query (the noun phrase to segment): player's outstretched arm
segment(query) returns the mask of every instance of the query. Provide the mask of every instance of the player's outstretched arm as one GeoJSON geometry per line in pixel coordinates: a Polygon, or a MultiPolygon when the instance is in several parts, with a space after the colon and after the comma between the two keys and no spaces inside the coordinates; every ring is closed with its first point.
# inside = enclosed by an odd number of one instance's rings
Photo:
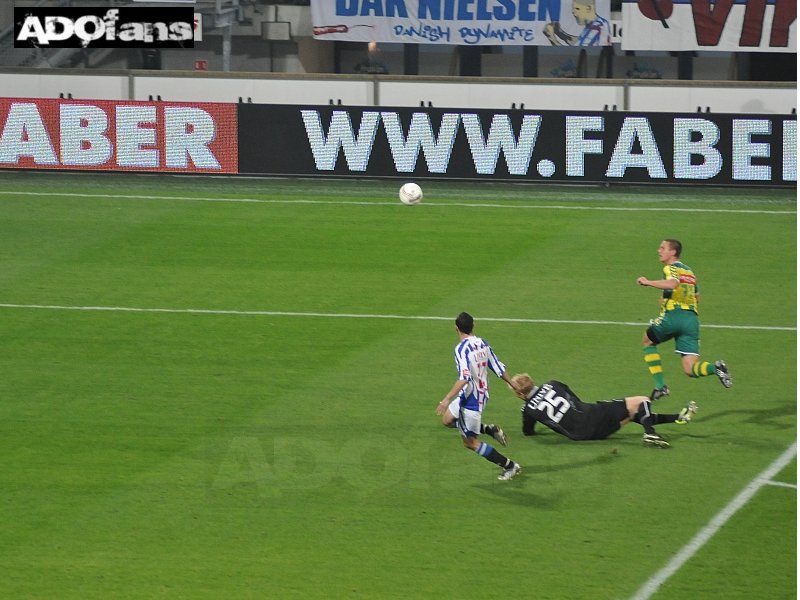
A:
{"type": "Polygon", "coordinates": [[[442,415],[448,407],[450,403],[467,384],[467,380],[457,380],[442,400],[438,403],[436,410],[436,415],[442,415]]]}
{"type": "Polygon", "coordinates": [[[518,383],[514,381],[511,377],[508,376],[507,372],[505,372],[499,377],[506,382],[515,394],[518,394],[520,390],[518,383]]]}
{"type": "Polygon", "coordinates": [[[522,417],[522,431],[523,435],[527,436],[531,436],[536,435],[535,428],[536,423],[536,419],[533,418],[526,414],[523,406],[522,417]]]}
{"type": "Polygon", "coordinates": [[[664,290],[670,290],[675,289],[679,285],[679,281],[676,279],[672,279],[650,280],[644,277],[639,277],[636,281],[638,285],[652,287],[664,290]]]}

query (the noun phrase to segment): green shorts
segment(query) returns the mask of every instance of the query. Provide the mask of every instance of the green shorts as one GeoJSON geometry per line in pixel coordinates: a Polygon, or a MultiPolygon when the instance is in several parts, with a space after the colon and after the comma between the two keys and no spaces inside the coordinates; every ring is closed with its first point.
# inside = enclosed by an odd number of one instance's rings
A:
{"type": "Polygon", "coordinates": [[[695,311],[680,309],[673,309],[660,316],[652,321],[646,332],[647,336],[655,345],[675,338],[675,351],[680,354],[699,355],[700,351],[700,328],[699,319],[695,311]]]}

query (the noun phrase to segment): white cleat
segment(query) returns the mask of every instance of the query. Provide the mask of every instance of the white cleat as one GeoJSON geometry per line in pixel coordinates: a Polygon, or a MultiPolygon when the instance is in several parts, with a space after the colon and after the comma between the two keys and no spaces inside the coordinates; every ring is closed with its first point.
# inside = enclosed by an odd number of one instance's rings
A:
{"type": "Polygon", "coordinates": [[[685,408],[682,409],[679,414],[679,418],[674,423],[681,425],[691,422],[697,411],[697,405],[695,401],[690,401],[685,408]]]}
{"type": "Polygon", "coordinates": [[[510,480],[516,476],[517,474],[521,472],[522,468],[520,465],[514,462],[509,468],[503,470],[502,474],[498,478],[499,480],[506,481],[510,480]]]}

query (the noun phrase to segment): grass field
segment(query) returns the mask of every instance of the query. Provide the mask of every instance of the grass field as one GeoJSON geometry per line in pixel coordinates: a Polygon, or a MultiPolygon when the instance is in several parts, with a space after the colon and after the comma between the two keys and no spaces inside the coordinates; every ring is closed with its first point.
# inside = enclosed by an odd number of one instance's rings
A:
{"type": "Polygon", "coordinates": [[[80,599],[137,598],[478,598],[714,600],[795,599],[797,587],[796,460],[796,200],[794,191],[651,188],[597,188],[427,183],[424,204],[408,208],[396,201],[397,182],[209,179],[178,177],[1,172],[0,182],[0,453],[0,535],[0,598],[80,599]],[[562,378],[587,401],[646,393],[653,387],[640,352],[643,327],[657,310],[657,291],[635,285],[637,276],[659,277],[656,247],[663,237],[679,237],[702,288],[703,356],[728,361],[736,385],[726,391],[714,377],[693,381],[682,375],[670,343],[661,348],[672,396],[656,403],[659,412],[676,412],[690,399],[701,407],[690,426],[660,426],[674,446],[668,450],[644,449],[635,423],[602,442],[574,443],[549,432],[526,440],[519,433],[519,401],[495,379],[485,421],[502,423],[512,438],[505,452],[525,467],[514,481],[499,482],[496,467],[462,448],[456,432],[442,428],[434,407],[455,380],[453,317],[464,309],[476,316],[476,333],[488,339],[512,372],[528,371],[538,380],[562,378]]]}

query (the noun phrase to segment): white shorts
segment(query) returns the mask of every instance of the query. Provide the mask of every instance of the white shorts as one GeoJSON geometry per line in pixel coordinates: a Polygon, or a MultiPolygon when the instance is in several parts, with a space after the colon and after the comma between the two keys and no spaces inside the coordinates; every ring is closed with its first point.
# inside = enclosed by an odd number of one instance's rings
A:
{"type": "Polygon", "coordinates": [[[459,398],[455,398],[450,404],[448,408],[449,412],[456,420],[457,424],[462,436],[467,437],[471,437],[480,435],[481,419],[481,412],[467,409],[461,409],[459,403],[459,398]]]}
{"type": "Polygon", "coordinates": [[[460,407],[459,402],[459,398],[454,398],[451,402],[448,407],[449,412],[454,418],[454,419],[458,420],[460,407]]]}

